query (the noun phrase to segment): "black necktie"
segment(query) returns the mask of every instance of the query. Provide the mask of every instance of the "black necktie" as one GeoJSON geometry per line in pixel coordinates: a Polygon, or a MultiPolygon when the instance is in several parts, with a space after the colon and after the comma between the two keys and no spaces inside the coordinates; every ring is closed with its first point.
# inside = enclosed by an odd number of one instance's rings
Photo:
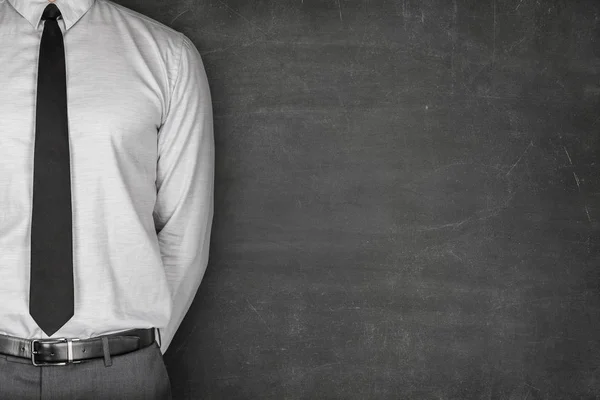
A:
{"type": "Polygon", "coordinates": [[[63,36],[57,21],[61,13],[56,4],[49,4],[44,11],[41,19],[45,21],[40,47],[38,70],[36,114],[31,243],[30,314],[44,332],[50,336],[63,326],[74,314],[71,196],[70,161],[68,130],[66,86],[66,72],[63,36]]]}

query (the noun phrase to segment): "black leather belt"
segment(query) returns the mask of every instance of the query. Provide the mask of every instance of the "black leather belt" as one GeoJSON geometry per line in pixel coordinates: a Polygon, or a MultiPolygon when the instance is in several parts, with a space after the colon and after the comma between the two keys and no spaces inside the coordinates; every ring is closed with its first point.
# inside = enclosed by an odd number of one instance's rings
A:
{"type": "Polygon", "coordinates": [[[33,365],[65,365],[73,363],[80,363],[90,359],[104,357],[103,337],[107,338],[110,352],[112,356],[128,353],[151,345],[155,340],[155,327],[146,329],[134,329],[86,339],[66,338],[32,339],[26,339],[5,335],[0,335],[0,353],[18,357],[31,359],[33,365]]]}

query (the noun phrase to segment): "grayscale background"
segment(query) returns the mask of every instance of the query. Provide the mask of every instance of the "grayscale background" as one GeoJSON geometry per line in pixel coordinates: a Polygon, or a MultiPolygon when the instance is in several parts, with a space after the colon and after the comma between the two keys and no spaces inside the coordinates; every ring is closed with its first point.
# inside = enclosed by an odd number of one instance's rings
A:
{"type": "Polygon", "coordinates": [[[596,399],[600,397],[600,1],[473,0],[322,1],[132,0],[117,2],[186,34],[195,44],[204,60],[213,98],[216,153],[215,213],[209,267],[193,304],[165,356],[176,399],[596,399]]]}

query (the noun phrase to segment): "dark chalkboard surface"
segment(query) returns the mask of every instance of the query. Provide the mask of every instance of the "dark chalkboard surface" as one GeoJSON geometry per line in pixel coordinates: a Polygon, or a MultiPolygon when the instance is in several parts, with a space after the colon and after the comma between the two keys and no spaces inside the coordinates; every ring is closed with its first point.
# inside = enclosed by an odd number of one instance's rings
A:
{"type": "Polygon", "coordinates": [[[596,399],[600,397],[600,1],[457,1],[412,0],[168,1],[120,2],[186,34],[202,54],[212,91],[217,151],[215,213],[209,268],[193,304],[165,356],[176,399],[596,399]]]}

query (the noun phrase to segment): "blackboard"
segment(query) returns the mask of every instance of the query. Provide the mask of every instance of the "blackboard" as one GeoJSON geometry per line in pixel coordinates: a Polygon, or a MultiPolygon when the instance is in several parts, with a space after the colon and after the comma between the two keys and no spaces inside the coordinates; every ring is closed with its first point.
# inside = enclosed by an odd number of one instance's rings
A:
{"type": "Polygon", "coordinates": [[[193,304],[165,356],[176,399],[597,399],[600,395],[600,134],[600,1],[468,0],[464,1],[415,0],[171,1],[118,2],[186,34],[202,54],[213,97],[216,152],[215,214],[209,267],[193,304]]]}

